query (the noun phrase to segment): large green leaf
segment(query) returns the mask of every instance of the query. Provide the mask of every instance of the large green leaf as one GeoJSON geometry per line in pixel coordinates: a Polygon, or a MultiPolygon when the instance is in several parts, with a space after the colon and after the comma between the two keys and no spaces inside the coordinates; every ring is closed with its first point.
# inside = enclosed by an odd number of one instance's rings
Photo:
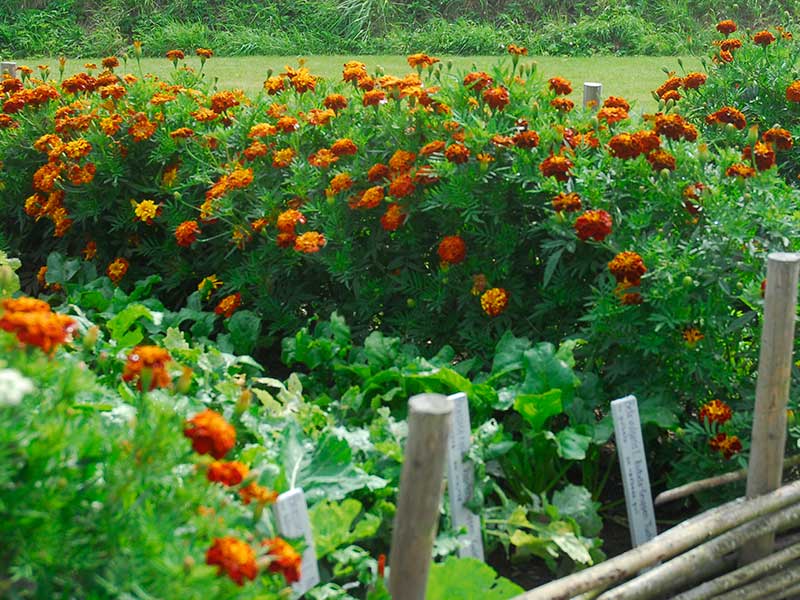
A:
{"type": "Polygon", "coordinates": [[[504,577],[498,577],[494,569],[479,560],[472,558],[460,558],[450,557],[443,563],[432,565],[429,576],[426,593],[426,600],[474,600],[478,597],[482,600],[506,600],[514,597],[524,592],[522,588],[504,577]]]}
{"type": "Polygon", "coordinates": [[[557,491],[553,494],[552,503],[558,510],[561,517],[571,517],[580,525],[582,536],[591,537],[598,535],[602,528],[602,521],[597,511],[601,504],[592,501],[591,494],[585,487],[569,484],[561,490],[557,491]]]}
{"type": "Polygon", "coordinates": [[[518,394],[514,402],[514,407],[526,420],[535,432],[541,431],[546,420],[550,417],[562,412],[562,392],[558,389],[552,389],[544,393],[538,394],[518,394]]]}
{"type": "Polygon", "coordinates": [[[568,364],[557,356],[555,348],[552,344],[543,342],[528,350],[524,354],[523,365],[525,369],[525,378],[519,391],[523,393],[540,394],[553,389],[559,389],[562,393],[561,399],[564,405],[569,405],[580,382],[568,364]]]}
{"type": "Polygon", "coordinates": [[[227,326],[234,349],[237,354],[250,354],[255,346],[261,330],[261,319],[251,311],[244,310],[235,313],[227,322],[227,326]]]}
{"type": "Polygon", "coordinates": [[[491,373],[494,376],[522,368],[522,359],[523,353],[531,347],[531,341],[527,338],[518,338],[513,335],[510,330],[507,330],[498,342],[495,349],[495,353],[491,373]]]}
{"type": "Polygon", "coordinates": [[[558,453],[560,457],[569,460],[582,460],[586,458],[586,453],[592,441],[591,437],[583,435],[569,427],[559,432],[556,436],[558,444],[558,453]]]}
{"type": "Polygon", "coordinates": [[[367,512],[356,522],[362,511],[362,504],[357,500],[348,498],[340,503],[328,501],[322,501],[311,508],[309,512],[318,557],[322,558],[340,547],[358,540],[371,537],[375,534],[381,523],[380,518],[367,512]]]}
{"type": "Polygon", "coordinates": [[[107,326],[111,334],[112,339],[121,347],[127,347],[134,346],[140,342],[144,336],[140,326],[136,323],[139,319],[143,318],[157,324],[159,323],[161,315],[152,311],[143,305],[136,303],[128,306],[108,321],[107,326]]]}

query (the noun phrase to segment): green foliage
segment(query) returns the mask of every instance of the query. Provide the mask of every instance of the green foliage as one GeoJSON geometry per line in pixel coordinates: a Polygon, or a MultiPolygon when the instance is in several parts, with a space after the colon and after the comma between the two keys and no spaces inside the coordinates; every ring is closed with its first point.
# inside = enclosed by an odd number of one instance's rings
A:
{"type": "Polygon", "coordinates": [[[492,568],[482,562],[472,558],[457,558],[451,557],[442,563],[431,566],[425,597],[431,600],[467,600],[479,596],[488,600],[505,600],[515,597],[525,591],[521,588],[504,577],[498,577],[492,568]]]}

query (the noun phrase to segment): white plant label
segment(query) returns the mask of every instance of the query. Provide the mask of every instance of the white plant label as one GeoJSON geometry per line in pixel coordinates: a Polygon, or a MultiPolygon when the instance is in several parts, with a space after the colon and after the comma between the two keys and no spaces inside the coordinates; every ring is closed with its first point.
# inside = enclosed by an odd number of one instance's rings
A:
{"type": "Polygon", "coordinates": [[[474,490],[474,470],[473,463],[464,460],[471,446],[471,429],[468,401],[465,393],[450,395],[453,405],[451,433],[448,440],[447,470],[448,490],[453,525],[455,529],[466,528],[469,545],[459,549],[458,553],[461,558],[470,557],[483,561],[484,557],[480,517],[466,507],[465,503],[472,498],[474,490]]]}
{"type": "Polygon", "coordinates": [[[652,496],[645,455],[641,426],[636,398],[632,395],[611,402],[611,408],[617,447],[623,481],[627,512],[631,533],[632,545],[636,547],[655,537],[657,533],[652,496]]]}
{"type": "Polygon", "coordinates": [[[306,544],[302,557],[300,580],[292,585],[294,592],[300,596],[320,582],[320,578],[313,537],[306,500],[302,489],[296,488],[280,494],[273,508],[273,512],[280,535],[286,538],[303,538],[306,544]]]}

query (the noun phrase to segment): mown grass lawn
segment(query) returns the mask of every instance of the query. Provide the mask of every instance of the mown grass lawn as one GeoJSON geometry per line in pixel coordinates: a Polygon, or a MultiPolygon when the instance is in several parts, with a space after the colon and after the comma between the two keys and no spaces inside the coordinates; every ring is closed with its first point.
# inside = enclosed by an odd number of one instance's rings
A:
{"type": "MultiPolygon", "coordinates": [[[[650,93],[666,79],[664,68],[681,73],[677,57],[627,57],[605,56],[572,58],[573,57],[524,57],[522,63],[535,62],[544,79],[558,75],[571,80],[574,88],[573,99],[579,102],[582,92],[582,82],[597,81],[604,84],[604,95],[618,95],[635,102],[639,110],[655,110],[656,104],[650,93]]],[[[249,56],[245,57],[214,57],[207,62],[204,71],[210,79],[216,78],[219,88],[240,88],[249,93],[258,93],[269,69],[279,73],[286,65],[297,66],[299,56],[249,56]]],[[[388,74],[402,75],[410,71],[404,56],[360,56],[327,55],[304,57],[306,66],[315,74],[327,78],[340,78],[342,65],[349,60],[356,59],[366,63],[371,73],[380,66],[388,74]]],[[[440,57],[445,64],[452,60],[454,74],[475,67],[481,70],[488,70],[500,60],[511,60],[507,57],[487,56],[440,57]]],[[[141,70],[166,78],[173,68],[172,63],[165,58],[145,58],[141,60],[141,70]]],[[[38,64],[49,64],[52,74],[58,74],[57,59],[29,59],[17,61],[35,68],[38,64]]],[[[70,59],[67,64],[67,74],[83,69],[84,62],[100,63],[99,59],[70,59]]],[[[695,57],[680,57],[687,71],[702,70],[700,59],[695,57]]],[[[120,72],[139,72],[135,60],[128,60],[127,68],[120,72]]],[[[199,70],[199,59],[191,55],[186,63],[199,70]]]]}

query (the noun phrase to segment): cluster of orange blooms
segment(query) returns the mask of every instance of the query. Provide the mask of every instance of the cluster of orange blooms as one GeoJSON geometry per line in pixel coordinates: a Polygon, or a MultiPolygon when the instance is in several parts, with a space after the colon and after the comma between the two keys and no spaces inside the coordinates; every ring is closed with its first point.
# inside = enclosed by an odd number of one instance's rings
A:
{"type": "Polygon", "coordinates": [[[144,345],[135,347],[128,356],[123,372],[122,379],[127,382],[136,380],[138,389],[143,390],[143,381],[147,383],[147,389],[151,390],[170,386],[171,379],[166,367],[173,360],[167,350],[157,346],[144,345]]]}
{"type": "Polygon", "coordinates": [[[637,292],[631,293],[628,288],[637,287],[641,284],[641,278],[647,271],[641,256],[637,253],[629,251],[624,251],[616,255],[608,264],[609,270],[615,278],[617,282],[617,286],[615,292],[620,298],[623,305],[641,304],[642,300],[641,295],[637,292]]]}
{"type": "Polygon", "coordinates": [[[732,418],[732,408],[724,402],[718,399],[714,399],[702,406],[699,415],[699,419],[701,422],[716,423],[721,426],[732,418]]]}
{"type": "Polygon", "coordinates": [[[77,324],[71,317],[53,312],[48,303],[37,299],[25,297],[14,299],[7,299],[2,301],[3,312],[0,316],[0,329],[14,334],[22,344],[36,346],[49,353],[53,351],[60,345],[70,340],[77,324]]]}

